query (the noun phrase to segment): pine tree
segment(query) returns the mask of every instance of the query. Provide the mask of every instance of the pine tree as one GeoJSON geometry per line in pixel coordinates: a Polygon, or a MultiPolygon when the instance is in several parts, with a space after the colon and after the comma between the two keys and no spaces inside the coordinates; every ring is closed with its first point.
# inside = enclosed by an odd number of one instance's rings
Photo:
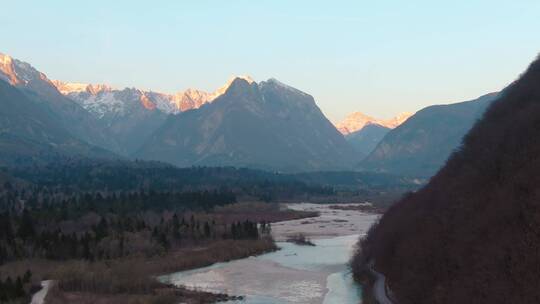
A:
{"type": "Polygon", "coordinates": [[[209,226],[208,222],[205,222],[204,227],[204,234],[206,238],[209,238],[211,234],[210,228],[210,224],[209,226]]]}
{"type": "Polygon", "coordinates": [[[27,270],[24,275],[23,280],[24,283],[29,283],[31,280],[32,274],[30,270],[27,270]]]}
{"type": "Polygon", "coordinates": [[[16,282],[14,288],[14,297],[19,298],[19,297],[23,297],[25,294],[24,286],[23,285],[22,281],[20,277],[17,277],[16,282]]]}
{"type": "Polygon", "coordinates": [[[33,220],[28,210],[24,209],[19,226],[18,232],[18,236],[20,237],[24,240],[26,240],[34,236],[35,232],[35,230],[33,220]]]}

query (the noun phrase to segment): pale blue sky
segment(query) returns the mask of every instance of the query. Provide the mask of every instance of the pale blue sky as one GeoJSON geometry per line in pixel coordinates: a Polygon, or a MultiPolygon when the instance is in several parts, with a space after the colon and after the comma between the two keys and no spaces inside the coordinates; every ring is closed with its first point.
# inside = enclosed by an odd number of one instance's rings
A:
{"type": "Polygon", "coordinates": [[[383,118],[405,111],[414,111],[431,104],[457,102],[500,89],[517,77],[536,56],[540,49],[540,1],[308,1],[290,0],[252,1],[57,1],[0,1],[0,51],[29,62],[53,79],[97,83],[108,83],[118,87],[131,86],[166,92],[174,92],[190,87],[212,90],[220,86],[232,75],[248,74],[258,81],[273,77],[313,95],[321,108],[331,120],[339,120],[351,111],[360,111],[383,118]]]}

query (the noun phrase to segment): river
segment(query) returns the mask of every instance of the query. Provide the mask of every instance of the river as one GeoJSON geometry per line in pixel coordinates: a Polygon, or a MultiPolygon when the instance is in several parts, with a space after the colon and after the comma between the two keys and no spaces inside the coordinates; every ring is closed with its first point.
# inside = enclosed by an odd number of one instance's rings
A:
{"type": "Polygon", "coordinates": [[[222,263],[218,263],[207,267],[175,273],[161,277],[160,280],[194,289],[245,296],[245,300],[237,303],[261,304],[266,303],[278,304],[283,303],[360,303],[361,289],[353,280],[347,265],[359,237],[365,234],[371,225],[378,219],[378,215],[364,213],[357,211],[335,210],[326,205],[302,203],[287,206],[292,209],[303,210],[315,210],[320,212],[320,216],[315,218],[287,221],[273,224],[272,233],[281,250],[263,255],[222,263]],[[285,242],[288,236],[295,233],[303,233],[311,238],[315,246],[302,246],[285,242]]]}

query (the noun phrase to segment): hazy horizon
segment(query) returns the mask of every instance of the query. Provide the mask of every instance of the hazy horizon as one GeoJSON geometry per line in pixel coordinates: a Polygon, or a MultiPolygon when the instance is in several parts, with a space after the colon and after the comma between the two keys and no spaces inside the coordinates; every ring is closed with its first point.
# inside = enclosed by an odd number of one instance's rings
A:
{"type": "Polygon", "coordinates": [[[192,88],[212,91],[221,86],[233,75],[250,75],[257,81],[275,78],[312,95],[331,121],[339,121],[349,113],[358,111],[380,118],[388,118],[400,112],[413,112],[429,105],[464,101],[501,89],[515,79],[537,55],[538,45],[532,38],[540,24],[536,15],[540,8],[540,3],[529,1],[517,3],[491,2],[436,4],[425,1],[402,4],[362,3],[343,1],[330,5],[312,1],[251,3],[245,0],[224,4],[169,2],[151,6],[135,2],[114,2],[95,1],[90,4],[72,4],[62,1],[31,4],[4,3],[0,21],[0,33],[4,39],[0,51],[31,64],[50,78],[70,82],[105,83],[117,87],[135,87],[170,93],[192,88]]]}

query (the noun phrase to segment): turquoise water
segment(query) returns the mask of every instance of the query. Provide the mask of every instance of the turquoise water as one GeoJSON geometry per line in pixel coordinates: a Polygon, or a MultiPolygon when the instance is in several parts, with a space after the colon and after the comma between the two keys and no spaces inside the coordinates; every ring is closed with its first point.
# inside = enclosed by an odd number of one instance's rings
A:
{"type": "Polygon", "coordinates": [[[284,266],[294,268],[306,270],[320,270],[337,268],[344,269],[351,256],[353,247],[358,239],[358,235],[351,235],[324,239],[320,239],[311,241],[317,246],[300,246],[292,243],[282,242],[277,243],[281,250],[260,256],[260,260],[270,260],[278,263],[284,266]]]}
{"type": "Polygon", "coordinates": [[[338,273],[334,273],[328,276],[327,281],[327,287],[329,290],[324,299],[323,303],[327,304],[340,303],[360,303],[362,295],[360,286],[353,280],[351,271],[343,271],[338,273]]]}
{"type": "Polygon", "coordinates": [[[216,292],[225,292],[229,294],[245,296],[245,300],[237,303],[263,304],[300,303],[314,303],[335,304],[359,303],[361,298],[361,288],[353,280],[347,265],[359,235],[351,235],[326,239],[314,240],[315,246],[301,246],[289,243],[279,242],[281,250],[255,257],[223,263],[219,263],[208,267],[173,274],[162,277],[161,280],[192,288],[216,292]]]}

